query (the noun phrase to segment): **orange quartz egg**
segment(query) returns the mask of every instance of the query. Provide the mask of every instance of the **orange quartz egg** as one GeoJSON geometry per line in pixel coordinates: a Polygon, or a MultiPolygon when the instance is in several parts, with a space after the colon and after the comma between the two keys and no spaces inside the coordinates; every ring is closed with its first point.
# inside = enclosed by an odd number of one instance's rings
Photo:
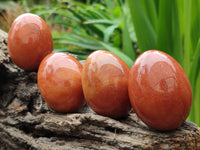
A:
{"type": "Polygon", "coordinates": [[[13,62],[19,67],[23,69],[28,71],[32,71],[37,70],[39,65],[43,58],[53,50],[53,43],[52,36],[49,29],[47,25],[39,16],[30,13],[26,13],[17,17],[13,23],[9,31],[8,36],[8,48],[9,54],[13,62]]]}
{"type": "Polygon", "coordinates": [[[65,53],[57,52],[53,52],[55,53],[48,54],[42,61],[39,67],[38,72],[38,86],[41,94],[44,99],[49,106],[53,109],[60,112],[74,112],[80,109],[85,103],[82,87],[81,82],[81,76],[82,66],[76,59],[69,55],[65,53]]]}
{"type": "Polygon", "coordinates": [[[107,51],[103,50],[99,50],[90,54],[86,60],[84,64],[82,74],[82,85],[84,94],[87,102],[92,109],[97,113],[101,115],[108,116],[114,118],[119,118],[127,116],[131,108],[131,107],[128,95],[128,77],[129,69],[127,65],[120,58],[113,54],[107,51]]]}
{"type": "Polygon", "coordinates": [[[145,123],[151,127],[155,129],[165,131],[174,129],[180,126],[186,119],[189,114],[192,102],[192,91],[190,83],[186,74],[182,68],[176,60],[167,54],[163,52],[155,50],[149,50],[140,55],[136,60],[132,67],[130,71],[129,78],[128,87],[131,104],[134,110],[140,119],[145,123]]]}

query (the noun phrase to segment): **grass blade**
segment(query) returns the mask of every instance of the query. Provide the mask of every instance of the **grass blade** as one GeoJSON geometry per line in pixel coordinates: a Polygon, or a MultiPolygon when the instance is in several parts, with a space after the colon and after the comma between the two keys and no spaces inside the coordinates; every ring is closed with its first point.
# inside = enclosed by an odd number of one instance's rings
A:
{"type": "Polygon", "coordinates": [[[191,9],[191,15],[192,13],[191,18],[191,51],[190,49],[192,56],[193,54],[195,49],[198,42],[198,40],[200,36],[200,32],[196,32],[199,31],[200,31],[200,21],[199,23],[200,17],[199,15],[200,11],[200,1],[198,0],[192,0],[191,9]]]}
{"type": "Polygon", "coordinates": [[[161,50],[171,55],[172,53],[172,35],[172,19],[171,21],[172,13],[172,4],[174,0],[162,0],[160,1],[159,2],[159,15],[158,24],[157,41],[157,49],[161,50]]]}
{"type": "Polygon", "coordinates": [[[124,16],[123,23],[124,21],[123,30],[122,36],[123,40],[123,43],[122,41],[123,45],[123,52],[133,60],[137,59],[136,58],[134,50],[130,36],[129,30],[128,29],[127,20],[127,16],[126,14],[122,15],[124,16]]]}
{"type": "Polygon", "coordinates": [[[172,51],[172,55],[182,66],[183,64],[183,50],[181,36],[181,30],[179,16],[178,6],[177,1],[175,1],[173,0],[172,3],[172,37],[173,41],[172,42],[173,46],[172,44],[173,50],[172,48],[173,53],[172,51]]]}
{"type": "Polygon", "coordinates": [[[63,40],[59,40],[58,43],[63,44],[70,44],[75,45],[82,48],[94,50],[102,49],[105,48],[100,45],[96,43],[90,43],[79,41],[75,41],[64,39],[63,40]]]}
{"type": "Polygon", "coordinates": [[[141,3],[145,12],[149,19],[154,29],[157,30],[157,23],[158,19],[156,7],[155,2],[154,0],[140,0],[141,3]]]}
{"type": "Polygon", "coordinates": [[[185,16],[184,21],[184,35],[185,33],[184,38],[184,59],[183,66],[185,71],[187,75],[189,75],[190,67],[190,47],[191,49],[190,43],[191,45],[190,30],[191,29],[190,26],[191,19],[190,21],[191,15],[191,3],[192,1],[191,0],[187,1],[189,0],[184,0],[184,18],[185,16]]]}
{"type": "MultiPolygon", "coordinates": [[[[197,46],[195,50],[195,51],[192,61],[190,69],[189,78],[192,86],[193,85],[195,84],[195,80],[197,77],[198,70],[200,70],[198,62],[199,64],[200,60],[200,38],[199,38],[197,46]]],[[[193,89],[194,91],[194,88],[193,89]]]]}
{"type": "Polygon", "coordinates": [[[98,24],[96,23],[101,24],[106,24],[111,25],[114,23],[110,20],[104,19],[95,19],[91,20],[88,20],[83,22],[83,24],[98,24]]]}
{"type": "Polygon", "coordinates": [[[109,7],[107,8],[111,10],[115,9],[115,7],[114,2],[116,1],[104,0],[104,2],[105,2],[107,7],[109,7]]]}
{"type": "Polygon", "coordinates": [[[71,44],[82,48],[93,50],[103,49],[104,47],[100,44],[99,44],[97,40],[95,40],[90,37],[78,35],[76,35],[68,33],[66,36],[58,37],[54,36],[53,39],[54,40],[58,43],[61,44],[71,44]]]}
{"type": "Polygon", "coordinates": [[[194,109],[191,111],[194,111],[195,115],[195,120],[192,121],[196,121],[195,122],[199,127],[200,125],[200,108],[199,110],[200,102],[200,91],[199,93],[200,85],[200,72],[199,70],[198,76],[196,81],[195,92],[194,90],[195,93],[193,101],[194,109]]]}
{"type": "Polygon", "coordinates": [[[151,49],[156,49],[156,34],[155,30],[149,20],[145,14],[139,1],[140,0],[128,0],[129,4],[129,8],[131,13],[131,15],[135,30],[138,41],[139,49],[140,47],[141,52],[145,52],[143,51],[151,49]]]}
{"type": "Polygon", "coordinates": [[[104,30],[104,42],[108,42],[110,38],[110,36],[114,31],[117,27],[118,29],[118,25],[115,24],[110,26],[104,30]]]}

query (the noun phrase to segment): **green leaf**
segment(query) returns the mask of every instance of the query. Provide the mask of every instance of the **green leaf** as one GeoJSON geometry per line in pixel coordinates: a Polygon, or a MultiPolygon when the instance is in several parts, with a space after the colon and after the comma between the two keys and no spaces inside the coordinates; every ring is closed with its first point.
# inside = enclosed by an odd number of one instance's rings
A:
{"type": "Polygon", "coordinates": [[[177,1],[178,9],[179,18],[180,24],[181,37],[183,38],[184,36],[184,0],[175,0],[177,1]]]}
{"type": "Polygon", "coordinates": [[[181,35],[178,10],[177,3],[177,1],[173,0],[161,0],[159,4],[159,15],[158,22],[157,41],[157,49],[161,50],[171,55],[181,64],[182,64],[183,54],[181,38],[181,35]]]}
{"type": "Polygon", "coordinates": [[[94,18],[110,19],[111,19],[111,18],[110,14],[109,16],[106,9],[101,7],[103,6],[102,5],[98,6],[101,8],[96,8],[92,6],[91,7],[90,11],[87,13],[91,13],[91,12],[95,14],[97,17],[94,18]]]}
{"type": "MultiPolygon", "coordinates": [[[[80,26],[86,29],[91,32],[92,32],[97,35],[101,37],[103,36],[103,34],[101,30],[97,27],[91,24],[86,25],[84,24],[83,24],[80,26]]],[[[87,18],[89,17],[84,15],[86,14],[80,13],[79,13],[76,11],[72,9],[68,9],[74,14],[75,17],[79,18],[81,22],[83,22],[90,19],[91,18],[87,18]]]]}
{"type": "Polygon", "coordinates": [[[78,35],[70,34],[65,35],[67,36],[61,37],[52,37],[54,38],[52,39],[57,41],[57,43],[64,44],[71,44],[82,48],[94,50],[103,49],[104,47],[99,44],[97,40],[93,39],[92,38],[92,37],[78,35]]]}
{"type": "Polygon", "coordinates": [[[200,60],[200,38],[199,38],[195,51],[194,56],[193,56],[190,68],[189,78],[192,86],[193,86],[193,91],[194,89],[195,81],[197,78],[197,73],[199,69],[200,71],[199,64],[198,64],[200,60]]]}
{"type": "Polygon", "coordinates": [[[145,14],[139,1],[140,0],[128,0],[129,4],[129,8],[131,13],[132,20],[134,25],[137,38],[139,47],[142,53],[143,52],[146,50],[152,49],[156,49],[156,34],[155,30],[150,22],[148,18],[145,14]]]}
{"type": "Polygon", "coordinates": [[[102,49],[105,48],[101,46],[101,45],[93,43],[89,43],[80,41],[75,41],[64,39],[66,40],[62,39],[64,40],[61,40],[57,43],[64,44],[70,44],[75,45],[79,47],[83,47],[82,48],[94,50],[102,49]]]}
{"type": "Polygon", "coordinates": [[[171,55],[172,53],[172,40],[173,42],[172,35],[172,5],[174,0],[163,0],[159,1],[159,15],[158,24],[157,41],[157,49],[161,50],[171,55]]]}
{"type": "Polygon", "coordinates": [[[199,110],[200,102],[200,91],[199,93],[200,85],[200,69],[197,77],[195,89],[194,94],[193,104],[194,106],[194,111],[193,109],[195,116],[195,120],[192,121],[196,121],[195,122],[199,127],[200,125],[200,108],[199,110]]]}
{"type": "MultiPolygon", "coordinates": [[[[190,70],[189,74],[189,78],[191,83],[193,94],[194,95],[193,102],[191,109],[191,112],[188,118],[188,120],[192,121],[196,121],[194,122],[197,123],[196,120],[196,116],[200,117],[200,111],[196,110],[198,108],[195,108],[200,106],[200,99],[199,94],[200,92],[198,91],[199,92],[195,91],[198,89],[199,91],[200,87],[200,77],[197,76],[200,76],[200,71],[199,64],[198,64],[200,61],[200,39],[199,37],[198,43],[196,47],[194,56],[193,56],[190,70]],[[198,73],[199,75],[196,74],[198,73]]],[[[199,124],[200,126],[200,123],[199,124]]]]}
{"type": "Polygon", "coordinates": [[[156,5],[154,0],[140,0],[141,3],[143,8],[151,23],[154,29],[157,30],[157,24],[158,18],[157,14],[156,5]]]}
{"type": "Polygon", "coordinates": [[[107,24],[111,25],[114,23],[110,20],[102,19],[94,19],[92,20],[88,20],[83,22],[83,24],[107,24]]]}
{"type": "Polygon", "coordinates": [[[54,50],[52,51],[57,52],[67,52],[69,50],[65,48],[54,48],[54,50]]]}
{"type": "Polygon", "coordinates": [[[113,10],[115,8],[114,1],[108,0],[104,0],[106,4],[107,7],[111,10],[113,10]]]}
{"type": "Polygon", "coordinates": [[[122,29],[123,44],[123,52],[133,60],[137,59],[136,58],[135,53],[132,42],[130,36],[129,30],[128,29],[127,20],[127,16],[126,14],[122,15],[124,16],[123,23],[124,21],[123,31],[122,29]]]}
{"type": "Polygon", "coordinates": [[[190,21],[191,23],[191,2],[193,1],[189,0],[184,0],[184,59],[183,66],[185,71],[187,75],[189,75],[190,67],[190,51],[191,45],[190,47],[191,42],[190,33],[191,35],[190,31],[191,27],[190,21]]]}
{"type": "Polygon", "coordinates": [[[183,65],[183,49],[181,37],[181,30],[179,17],[179,13],[178,8],[177,1],[175,1],[173,0],[172,3],[172,39],[173,39],[172,43],[173,49],[171,50],[173,50],[172,54],[175,59],[182,65],[183,65]]]}
{"type": "Polygon", "coordinates": [[[191,18],[190,16],[191,22],[191,51],[190,49],[191,53],[191,57],[193,54],[195,49],[198,42],[198,40],[200,36],[200,32],[196,32],[199,31],[200,31],[200,15],[199,17],[200,11],[200,1],[198,0],[192,0],[191,9],[191,18]]]}
{"type": "Polygon", "coordinates": [[[115,25],[110,26],[104,30],[104,42],[109,42],[110,36],[112,33],[113,35],[114,30],[119,27],[117,26],[119,25],[113,24],[115,25]]]}

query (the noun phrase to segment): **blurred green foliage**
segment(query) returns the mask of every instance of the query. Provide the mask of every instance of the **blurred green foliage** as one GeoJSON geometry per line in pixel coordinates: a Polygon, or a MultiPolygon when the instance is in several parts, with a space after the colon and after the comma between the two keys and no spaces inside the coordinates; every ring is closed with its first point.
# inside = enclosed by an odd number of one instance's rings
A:
{"type": "Polygon", "coordinates": [[[80,59],[86,59],[87,57],[92,51],[100,49],[105,49],[110,51],[121,57],[125,61],[130,68],[133,63],[134,58],[135,60],[135,53],[134,44],[136,39],[128,7],[128,5],[124,5],[118,1],[103,0],[101,3],[97,3],[94,1],[88,1],[84,3],[78,1],[64,0],[56,1],[46,4],[35,5],[30,7],[26,4],[30,12],[34,13],[40,16],[51,26],[51,30],[53,35],[54,45],[54,51],[64,51],[73,53],[78,55],[80,59]],[[126,20],[122,19],[126,16],[126,20]]]}

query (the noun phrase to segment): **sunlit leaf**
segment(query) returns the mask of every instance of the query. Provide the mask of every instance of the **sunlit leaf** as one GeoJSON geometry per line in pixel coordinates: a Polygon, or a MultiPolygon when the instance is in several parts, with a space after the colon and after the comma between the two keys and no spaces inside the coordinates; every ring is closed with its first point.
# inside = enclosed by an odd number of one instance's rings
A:
{"type": "Polygon", "coordinates": [[[104,42],[108,42],[110,38],[110,36],[114,31],[117,27],[118,29],[118,25],[114,24],[115,25],[110,26],[104,30],[104,42]]]}
{"type": "Polygon", "coordinates": [[[96,23],[101,24],[107,24],[111,25],[114,23],[112,21],[104,19],[96,19],[92,20],[88,20],[83,22],[83,24],[98,24],[96,23]]]}

